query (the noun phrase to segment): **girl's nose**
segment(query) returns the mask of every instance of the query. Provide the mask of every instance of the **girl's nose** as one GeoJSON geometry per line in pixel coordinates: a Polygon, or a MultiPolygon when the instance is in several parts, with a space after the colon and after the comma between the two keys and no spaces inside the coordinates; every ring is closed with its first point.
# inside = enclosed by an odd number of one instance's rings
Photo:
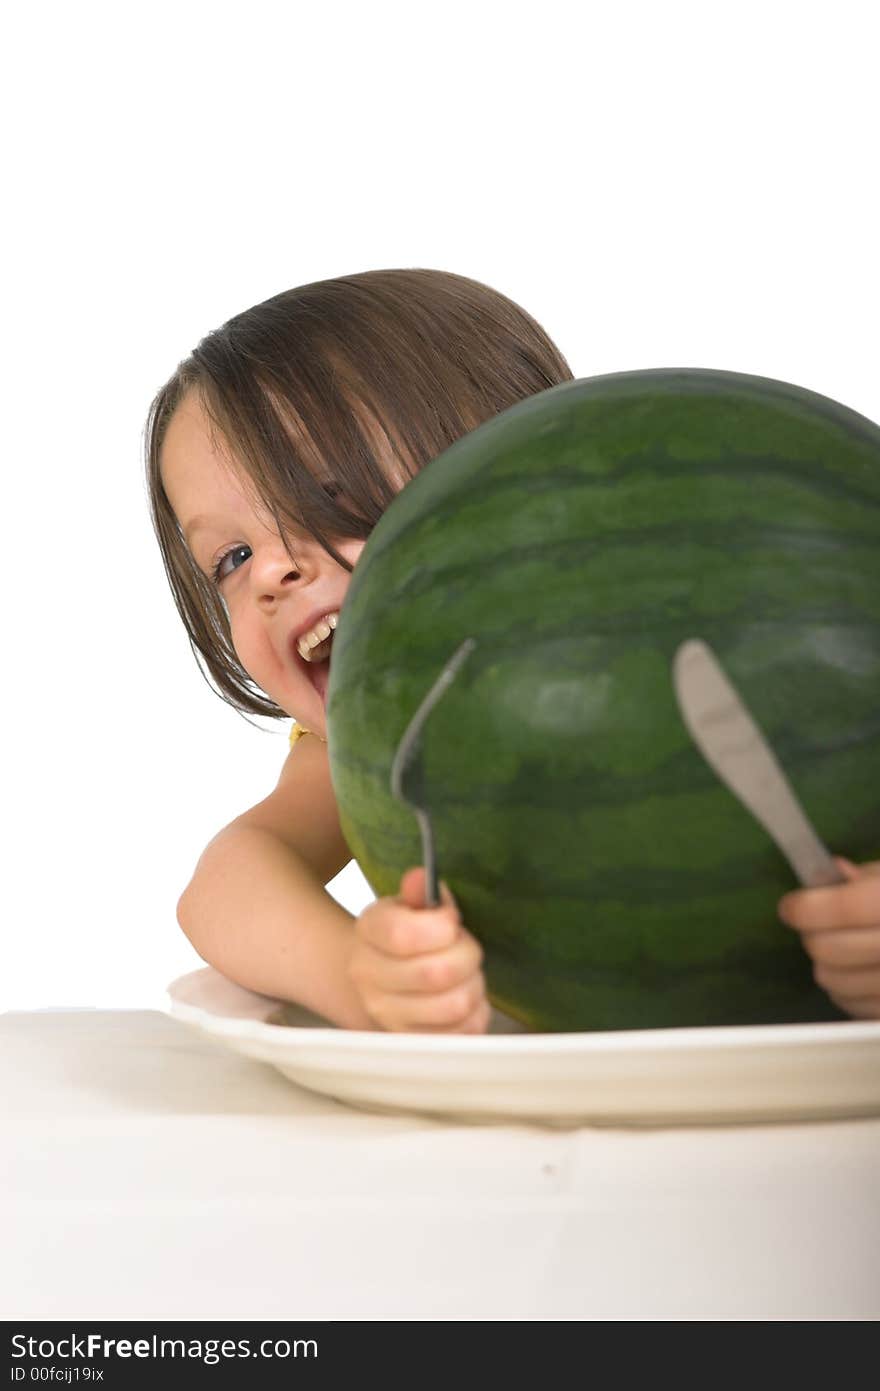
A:
{"type": "Polygon", "coordinates": [[[280,542],[254,550],[251,560],[251,583],[258,601],[264,604],[271,604],[277,601],[296,584],[301,586],[314,577],[314,561],[308,548],[303,548],[302,553],[293,558],[280,542]]]}

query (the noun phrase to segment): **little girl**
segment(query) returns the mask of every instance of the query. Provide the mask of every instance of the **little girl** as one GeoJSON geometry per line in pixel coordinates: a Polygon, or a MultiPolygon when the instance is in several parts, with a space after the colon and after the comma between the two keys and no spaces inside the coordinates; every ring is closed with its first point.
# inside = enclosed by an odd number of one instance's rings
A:
{"type": "MultiPolygon", "coordinates": [[[[324,888],[352,858],[340,829],[328,767],[325,708],[331,638],[358,555],[387,505],[415,474],[462,435],[521,399],[573,378],[568,364],[540,326],[515,303],[481,283],[446,272],[412,269],[367,272],[299,287],[247,310],[204,339],[155,396],[146,426],[147,464],[153,522],[174,596],[192,644],[222,697],[244,712],[294,719],[291,747],[274,791],[219,832],[204,851],[178,906],[178,921],[200,956],[228,977],[257,992],[298,1002],[344,1028],[484,1033],[490,1017],[478,944],[463,924],[449,887],[441,883],[442,906],[424,908],[424,869],[415,866],[402,876],[399,896],[375,900],[355,919],[324,888]]],[[[781,917],[800,932],[821,983],[843,1008],[861,1017],[880,1017],[880,879],[872,866],[847,871],[852,881],[838,888],[792,892],[780,904],[781,917]]]]}

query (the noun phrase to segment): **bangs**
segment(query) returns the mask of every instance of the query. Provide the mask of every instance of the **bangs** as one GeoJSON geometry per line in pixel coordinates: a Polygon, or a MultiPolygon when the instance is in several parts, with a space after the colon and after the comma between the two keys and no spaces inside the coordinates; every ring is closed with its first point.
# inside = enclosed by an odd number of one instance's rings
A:
{"type": "Polygon", "coordinates": [[[257,370],[238,391],[233,408],[213,377],[203,377],[200,394],[205,413],[213,429],[215,447],[235,468],[254,505],[270,513],[282,537],[290,544],[298,534],[312,537],[340,564],[351,570],[333,543],[348,539],[366,540],[398,491],[419,471],[394,425],[380,426],[381,403],[371,407],[334,362],[311,357],[308,372],[257,370]]]}

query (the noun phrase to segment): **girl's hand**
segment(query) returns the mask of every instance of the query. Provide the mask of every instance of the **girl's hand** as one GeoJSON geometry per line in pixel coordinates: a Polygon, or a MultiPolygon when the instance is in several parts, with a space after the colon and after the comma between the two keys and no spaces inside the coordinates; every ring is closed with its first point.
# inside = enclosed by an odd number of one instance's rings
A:
{"type": "Polygon", "coordinates": [[[417,866],[403,873],[399,896],[380,898],[368,906],[355,921],[355,942],[348,971],[369,1016],[382,1030],[478,1034],[486,1032],[491,1014],[481,967],[483,954],[476,940],[462,925],[456,902],[446,884],[440,881],[441,906],[425,908],[425,869],[417,866]]]}
{"type": "Polygon", "coordinates": [[[839,1007],[854,1017],[864,1019],[880,1019],[880,861],[857,866],[840,857],[834,857],[849,881],[837,886],[797,890],[783,896],[778,905],[779,918],[800,933],[803,944],[814,964],[814,978],[839,1007]]]}

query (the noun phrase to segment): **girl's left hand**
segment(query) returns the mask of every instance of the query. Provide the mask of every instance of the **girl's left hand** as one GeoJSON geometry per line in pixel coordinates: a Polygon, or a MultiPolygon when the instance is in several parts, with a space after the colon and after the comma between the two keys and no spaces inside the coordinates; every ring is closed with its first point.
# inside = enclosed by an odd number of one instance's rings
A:
{"type": "Polygon", "coordinates": [[[777,908],[780,919],[800,933],[803,946],[813,961],[815,980],[839,1007],[855,1018],[880,1020],[880,860],[857,866],[842,857],[834,857],[848,879],[846,883],[828,887],[796,890],[783,896],[777,908]]]}

